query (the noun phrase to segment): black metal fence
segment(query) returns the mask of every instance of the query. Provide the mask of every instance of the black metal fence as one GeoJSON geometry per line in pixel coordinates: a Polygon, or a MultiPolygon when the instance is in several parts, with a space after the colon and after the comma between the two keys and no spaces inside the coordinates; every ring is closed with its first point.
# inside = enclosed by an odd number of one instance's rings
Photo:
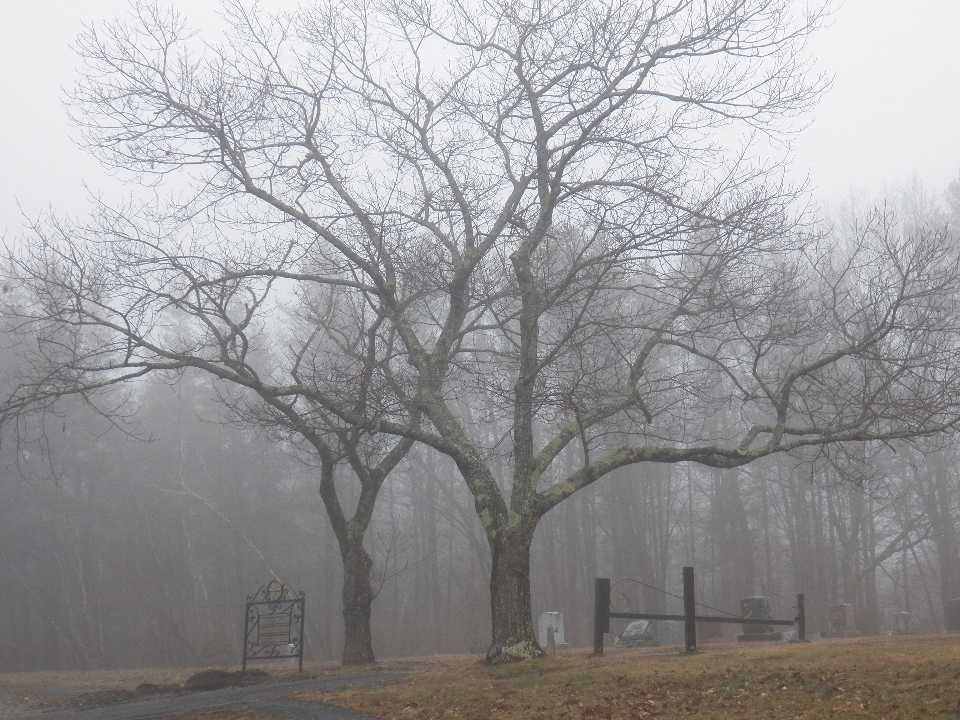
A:
{"type": "Polygon", "coordinates": [[[723,623],[732,623],[746,625],[791,626],[796,625],[798,640],[806,641],[805,623],[804,594],[797,594],[797,616],[792,620],[782,620],[758,618],[707,616],[696,615],[696,606],[693,567],[683,567],[683,615],[617,612],[611,610],[611,582],[609,578],[595,578],[594,632],[594,654],[599,655],[603,654],[604,634],[609,632],[610,618],[618,618],[635,620],[684,621],[684,631],[686,652],[695,652],[697,647],[696,622],[723,623]]]}

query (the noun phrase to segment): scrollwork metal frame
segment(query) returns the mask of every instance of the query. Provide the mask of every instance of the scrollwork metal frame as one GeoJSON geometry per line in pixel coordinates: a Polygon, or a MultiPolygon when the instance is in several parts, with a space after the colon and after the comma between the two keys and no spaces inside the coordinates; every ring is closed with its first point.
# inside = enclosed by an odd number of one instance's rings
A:
{"type": "Polygon", "coordinates": [[[255,594],[247,596],[245,612],[245,625],[243,647],[242,670],[245,671],[248,660],[274,660],[298,658],[298,671],[302,673],[303,663],[304,614],[304,592],[296,593],[287,585],[275,580],[261,586],[255,594]]]}

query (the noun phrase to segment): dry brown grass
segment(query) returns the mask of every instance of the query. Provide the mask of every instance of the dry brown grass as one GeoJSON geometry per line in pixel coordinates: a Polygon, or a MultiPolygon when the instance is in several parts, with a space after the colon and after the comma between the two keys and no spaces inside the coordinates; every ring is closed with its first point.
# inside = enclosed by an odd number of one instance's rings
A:
{"type": "MultiPolygon", "coordinates": [[[[428,671],[391,686],[361,687],[334,693],[302,693],[298,697],[352,708],[382,720],[437,720],[448,717],[469,720],[629,720],[696,716],[705,720],[860,718],[902,720],[931,717],[960,718],[960,636],[939,636],[818,641],[803,645],[791,644],[700,646],[705,651],[692,657],[661,650],[608,650],[604,658],[591,658],[585,650],[567,651],[535,661],[495,667],[484,666],[477,656],[438,656],[382,662],[381,669],[420,668],[428,671]]],[[[50,686],[72,691],[135,688],[140,682],[181,683],[194,669],[82,673],[0,673],[0,696],[17,691],[37,693],[50,686]]],[[[182,714],[179,720],[271,720],[245,707],[182,714]]],[[[312,675],[357,672],[331,664],[309,664],[304,673],[312,675]]],[[[275,675],[295,673],[295,667],[263,666],[275,675]]]]}
{"type": "Polygon", "coordinates": [[[433,720],[443,718],[521,720],[677,718],[695,716],[706,720],[766,718],[792,720],[838,717],[912,720],[925,717],[960,717],[960,636],[921,637],[817,641],[809,644],[743,645],[714,646],[694,656],[637,651],[608,651],[604,658],[592,658],[584,651],[568,651],[542,660],[489,668],[472,659],[451,660],[445,668],[388,687],[351,689],[340,693],[300,695],[302,699],[314,699],[356,709],[381,720],[433,720]]]}
{"type": "Polygon", "coordinates": [[[263,715],[256,714],[252,709],[246,708],[230,708],[226,709],[211,709],[194,712],[187,712],[176,715],[176,720],[281,720],[281,719],[263,715]]]}

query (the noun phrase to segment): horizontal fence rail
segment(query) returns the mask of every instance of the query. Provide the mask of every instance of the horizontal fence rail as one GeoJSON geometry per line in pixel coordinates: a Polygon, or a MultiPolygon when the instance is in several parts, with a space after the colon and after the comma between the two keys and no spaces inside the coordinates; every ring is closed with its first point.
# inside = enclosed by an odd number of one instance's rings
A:
{"type": "Polygon", "coordinates": [[[611,583],[609,578],[595,578],[594,632],[594,653],[602,656],[604,643],[603,634],[609,632],[609,619],[621,619],[663,621],[679,621],[684,622],[686,652],[696,652],[696,623],[729,623],[745,625],[797,626],[797,636],[800,641],[805,641],[805,617],[804,594],[797,594],[797,615],[793,620],[754,618],[730,616],[726,617],[697,615],[694,588],[694,572],[692,567],[683,567],[683,598],[684,614],[629,613],[612,611],[610,602],[611,592],[611,583]]]}
{"type": "MultiPolygon", "coordinates": [[[[780,626],[792,626],[796,624],[796,620],[781,620],[757,618],[746,618],[706,616],[694,615],[694,622],[701,622],[728,623],[780,626]]],[[[612,619],[638,619],[672,621],[686,621],[687,616],[683,615],[639,613],[628,613],[610,612],[608,616],[612,619]]]]}

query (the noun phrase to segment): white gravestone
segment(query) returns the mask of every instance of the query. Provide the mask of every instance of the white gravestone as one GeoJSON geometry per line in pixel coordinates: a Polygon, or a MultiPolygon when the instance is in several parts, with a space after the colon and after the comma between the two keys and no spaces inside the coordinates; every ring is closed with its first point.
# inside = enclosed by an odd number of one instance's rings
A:
{"type": "Polygon", "coordinates": [[[565,645],[563,623],[563,616],[561,612],[543,612],[539,619],[539,631],[538,635],[539,643],[542,648],[547,648],[548,642],[548,628],[554,627],[554,642],[556,646],[565,645]]]}

